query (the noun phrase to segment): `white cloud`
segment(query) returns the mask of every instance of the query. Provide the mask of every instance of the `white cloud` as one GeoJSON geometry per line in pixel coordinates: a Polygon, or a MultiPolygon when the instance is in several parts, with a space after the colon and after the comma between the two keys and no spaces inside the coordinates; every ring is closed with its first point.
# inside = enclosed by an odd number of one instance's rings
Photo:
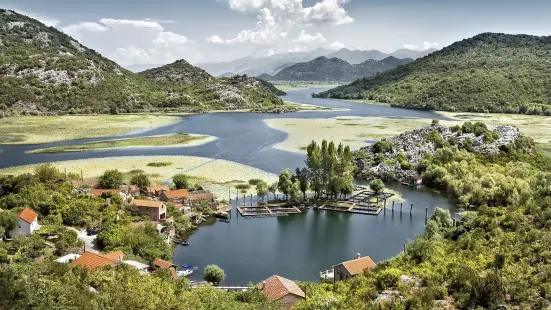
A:
{"type": "MultiPolygon", "coordinates": [[[[289,32],[294,32],[296,26],[316,24],[327,24],[340,25],[353,22],[353,20],[348,14],[344,7],[348,0],[321,0],[310,7],[303,7],[303,0],[228,0],[230,8],[237,11],[253,13],[257,14],[257,21],[255,29],[247,29],[240,32],[234,37],[229,39],[223,39],[218,36],[214,36],[208,39],[209,42],[230,44],[241,43],[250,43],[267,45],[274,44],[286,38],[289,32]]],[[[318,33],[309,38],[305,35],[299,38],[303,40],[314,40],[311,42],[325,42],[325,37],[318,33]]]]}
{"type": "Polygon", "coordinates": [[[402,46],[402,48],[412,50],[423,51],[432,48],[439,48],[439,43],[435,42],[424,42],[422,47],[412,44],[406,44],[402,46]]]}
{"type": "Polygon", "coordinates": [[[439,48],[439,43],[435,42],[424,42],[424,45],[423,46],[425,50],[432,48],[439,48]]]}
{"type": "Polygon", "coordinates": [[[215,44],[220,44],[224,43],[224,39],[223,41],[218,35],[214,35],[214,36],[207,38],[207,41],[215,44]]]}
{"type": "Polygon", "coordinates": [[[302,30],[299,35],[294,41],[296,42],[309,43],[322,43],[327,42],[325,38],[321,33],[317,33],[314,35],[307,34],[305,30],[302,30]]]}
{"type": "Polygon", "coordinates": [[[348,24],[353,22],[353,18],[350,17],[347,12],[342,6],[348,2],[348,0],[323,0],[322,2],[318,2],[312,7],[304,8],[302,12],[304,16],[304,22],[330,22],[336,25],[348,24]]]}
{"type": "Polygon", "coordinates": [[[47,26],[50,27],[54,27],[58,25],[60,21],[54,18],[35,13],[18,10],[17,9],[17,13],[28,16],[41,22],[47,26]]]}
{"type": "Polygon", "coordinates": [[[204,60],[200,54],[186,36],[165,30],[160,22],[152,20],[137,20],[104,18],[96,22],[83,22],[63,27],[62,31],[76,38],[83,44],[95,49],[99,52],[122,65],[147,64],[155,64],[168,63],[183,58],[191,62],[196,62],[204,60]]]}
{"type": "Polygon", "coordinates": [[[346,47],[345,44],[342,43],[338,41],[333,42],[330,46],[330,48],[338,50],[346,47]]]}

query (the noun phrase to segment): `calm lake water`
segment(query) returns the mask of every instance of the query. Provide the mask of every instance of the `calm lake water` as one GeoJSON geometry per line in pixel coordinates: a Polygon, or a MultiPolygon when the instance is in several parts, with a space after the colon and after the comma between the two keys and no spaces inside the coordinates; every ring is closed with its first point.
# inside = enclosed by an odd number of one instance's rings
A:
{"type": "MultiPolygon", "coordinates": [[[[315,281],[319,279],[319,272],[343,261],[353,258],[356,253],[370,256],[376,261],[388,259],[398,254],[406,242],[424,231],[425,207],[432,214],[435,207],[447,208],[453,213],[455,209],[453,201],[428,189],[414,189],[392,184],[388,186],[401,192],[406,200],[404,204],[404,213],[400,215],[398,206],[394,212],[372,216],[326,211],[306,210],[303,214],[274,218],[252,219],[240,218],[234,213],[229,223],[218,222],[212,225],[199,228],[189,239],[190,247],[179,246],[175,249],[173,261],[178,265],[191,264],[199,269],[189,278],[196,280],[201,279],[203,268],[209,264],[217,264],[226,271],[226,282],[237,283],[257,282],[274,274],[301,281],[315,281]],[[410,203],[414,204],[413,214],[409,214],[410,203]]],[[[150,155],[182,155],[199,156],[229,160],[248,165],[274,173],[304,165],[305,155],[278,150],[272,147],[286,138],[286,134],[268,127],[262,120],[270,118],[328,118],[340,116],[380,116],[402,118],[443,118],[430,112],[395,108],[379,105],[372,105],[326,99],[311,98],[310,94],[322,89],[290,90],[284,99],[293,102],[345,109],[345,111],[320,111],[291,113],[278,115],[238,113],[220,113],[185,116],[180,123],[124,137],[131,137],[176,133],[180,132],[218,136],[218,140],[202,146],[181,148],[126,149],[54,154],[24,154],[29,150],[59,145],[67,145],[92,141],[105,140],[105,138],[79,140],[28,146],[1,146],[4,152],[0,152],[0,168],[55,161],[104,157],[150,155]]]]}

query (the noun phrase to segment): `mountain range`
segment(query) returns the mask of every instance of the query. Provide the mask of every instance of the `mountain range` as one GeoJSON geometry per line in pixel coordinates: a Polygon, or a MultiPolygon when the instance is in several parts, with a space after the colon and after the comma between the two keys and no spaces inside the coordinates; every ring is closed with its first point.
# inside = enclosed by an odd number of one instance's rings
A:
{"type": "Polygon", "coordinates": [[[526,35],[514,35],[498,33],[483,33],[471,38],[457,42],[441,50],[407,64],[374,76],[357,80],[348,85],[341,86],[315,95],[317,97],[324,97],[350,99],[370,99],[388,103],[400,107],[434,110],[535,114],[551,115],[551,36],[542,37],[526,35]]]}
{"type": "Polygon", "coordinates": [[[203,70],[193,66],[183,60],[137,74],[129,71],[65,34],[36,20],[9,10],[0,9],[0,84],[3,91],[0,94],[0,115],[79,113],[103,113],[165,111],[202,111],[216,109],[233,109],[266,107],[283,103],[272,91],[265,87],[266,83],[253,78],[238,76],[231,78],[215,78],[203,70]]]}
{"type": "Polygon", "coordinates": [[[258,76],[265,73],[270,75],[274,75],[286,68],[297,63],[308,62],[322,56],[329,58],[339,58],[351,64],[359,64],[369,59],[376,60],[381,60],[391,56],[402,59],[408,58],[415,59],[425,56],[437,50],[435,49],[430,49],[423,51],[400,49],[392,53],[388,54],[375,50],[351,50],[344,48],[337,51],[320,48],[310,51],[275,54],[267,57],[256,58],[252,57],[240,58],[229,62],[196,64],[214,76],[230,76],[238,74],[245,74],[251,76],[258,76]]]}
{"type": "Polygon", "coordinates": [[[358,64],[351,64],[339,58],[328,58],[323,56],[315,59],[309,62],[294,64],[280,71],[276,74],[272,76],[267,74],[260,75],[259,78],[269,81],[289,81],[339,83],[350,82],[362,77],[372,76],[378,73],[383,72],[401,65],[404,65],[412,61],[412,59],[399,59],[391,56],[379,61],[370,59],[358,64]]]}

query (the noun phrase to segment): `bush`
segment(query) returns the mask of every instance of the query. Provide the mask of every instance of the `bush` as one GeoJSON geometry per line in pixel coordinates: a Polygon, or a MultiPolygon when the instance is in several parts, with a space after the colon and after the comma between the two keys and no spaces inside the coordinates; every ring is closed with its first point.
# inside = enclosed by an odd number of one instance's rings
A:
{"type": "Polygon", "coordinates": [[[187,176],[183,174],[176,174],[172,179],[173,182],[176,189],[187,189],[191,187],[191,184],[187,176]]]}
{"type": "Polygon", "coordinates": [[[373,146],[373,152],[376,153],[387,153],[392,152],[392,151],[394,147],[392,143],[388,141],[384,140],[383,140],[376,142],[373,146]]]}
{"type": "Polygon", "coordinates": [[[214,284],[218,284],[222,282],[223,281],[225,277],[225,273],[224,272],[221,268],[216,265],[209,265],[205,267],[204,272],[204,278],[205,280],[214,284]]]}
{"type": "Polygon", "coordinates": [[[382,193],[385,188],[384,182],[379,179],[375,179],[371,181],[369,185],[372,190],[376,193],[382,193]]]}
{"type": "Polygon", "coordinates": [[[251,179],[250,181],[249,179],[249,184],[253,186],[255,186],[259,183],[263,181],[260,179],[251,179]]]}
{"type": "Polygon", "coordinates": [[[247,184],[237,184],[236,186],[235,184],[235,188],[241,190],[245,190],[245,191],[251,188],[251,185],[247,184]]]}
{"type": "Polygon", "coordinates": [[[116,189],[118,188],[122,185],[123,181],[123,175],[120,171],[115,169],[116,170],[109,170],[105,171],[103,175],[99,177],[99,187],[102,189],[116,189]]]}
{"type": "Polygon", "coordinates": [[[148,163],[147,166],[154,167],[161,167],[173,165],[172,164],[171,162],[151,162],[153,163],[148,163]]]}

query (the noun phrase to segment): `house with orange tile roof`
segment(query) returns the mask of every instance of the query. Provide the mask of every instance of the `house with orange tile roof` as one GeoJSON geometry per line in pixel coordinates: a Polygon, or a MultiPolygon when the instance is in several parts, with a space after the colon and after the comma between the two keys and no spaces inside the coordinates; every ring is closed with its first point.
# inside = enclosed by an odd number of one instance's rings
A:
{"type": "Polygon", "coordinates": [[[166,219],[166,206],[163,201],[147,200],[134,199],[130,204],[136,207],[139,214],[143,216],[149,216],[151,221],[158,221],[166,219]]]}
{"type": "Polygon", "coordinates": [[[170,190],[168,186],[152,186],[146,188],[146,196],[149,197],[159,197],[160,194],[165,191],[169,191],[170,190]]]}
{"type": "Polygon", "coordinates": [[[154,267],[157,268],[174,268],[178,265],[175,265],[174,263],[158,258],[154,261],[154,267]]]}
{"type": "Polygon", "coordinates": [[[164,191],[159,195],[159,199],[165,202],[180,203],[186,203],[186,199],[187,199],[189,195],[188,190],[184,189],[183,189],[178,190],[164,191]]]}
{"type": "Polygon", "coordinates": [[[299,301],[305,298],[305,294],[295,282],[293,281],[277,275],[274,275],[269,278],[257,284],[257,288],[266,296],[268,300],[273,301],[279,301],[283,308],[289,309],[293,306],[299,301]]]}
{"type": "Polygon", "coordinates": [[[24,208],[18,215],[18,222],[15,228],[8,232],[9,236],[13,237],[18,236],[27,236],[32,234],[36,230],[40,228],[38,224],[38,214],[30,208],[24,208]]]}
{"type": "Polygon", "coordinates": [[[110,255],[103,255],[90,252],[85,252],[85,253],[68,265],[71,267],[75,267],[79,266],[85,269],[90,270],[94,270],[101,267],[108,266],[115,266],[119,265],[122,261],[122,259],[113,259],[107,256],[110,255]]]}
{"type": "Polygon", "coordinates": [[[362,258],[358,252],[355,259],[347,261],[337,265],[333,266],[333,271],[334,281],[339,281],[351,278],[361,273],[367,269],[372,269],[376,267],[376,265],[370,257],[368,256],[362,258]]]}

